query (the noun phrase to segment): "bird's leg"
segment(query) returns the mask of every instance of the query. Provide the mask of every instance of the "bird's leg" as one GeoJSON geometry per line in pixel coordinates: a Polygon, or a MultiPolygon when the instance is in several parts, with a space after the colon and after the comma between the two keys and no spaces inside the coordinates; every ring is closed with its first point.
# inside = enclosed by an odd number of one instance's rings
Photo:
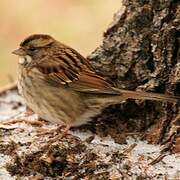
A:
{"type": "MultiPolygon", "coordinates": [[[[70,125],[67,125],[63,131],[64,132],[62,132],[48,141],[47,142],[45,146],[42,147],[43,151],[47,152],[41,156],[40,159],[46,162],[51,163],[52,163],[52,157],[51,159],[50,149],[52,148],[50,148],[53,143],[64,138],[67,134],[69,130],[71,127],[70,125]]],[[[58,126],[60,127],[56,129],[58,129],[62,127],[63,126],[58,126]]]]}
{"type": "Polygon", "coordinates": [[[47,128],[49,127],[45,128],[44,127],[36,129],[37,134],[38,132],[37,136],[45,135],[48,134],[52,134],[57,133],[61,130],[59,129],[62,129],[64,125],[58,125],[57,127],[53,128],[47,128]]]}

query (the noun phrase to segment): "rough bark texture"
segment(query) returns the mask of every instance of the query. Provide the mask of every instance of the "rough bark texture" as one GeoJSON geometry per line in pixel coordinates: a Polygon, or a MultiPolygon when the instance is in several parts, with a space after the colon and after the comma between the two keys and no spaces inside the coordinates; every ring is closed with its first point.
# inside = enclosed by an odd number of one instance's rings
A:
{"type": "MultiPolygon", "coordinates": [[[[102,74],[114,82],[115,86],[126,89],[141,90],[153,92],[180,95],[180,2],[176,0],[124,0],[125,8],[116,13],[112,24],[104,34],[103,44],[92,53],[89,57],[90,61],[100,74],[102,74]]],[[[159,143],[168,138],[171,134],[177,135],[178,131],[178,125],[180,120],[177,116],[178,114],[178,105],[175,105],[167,103],[159,103],[150,101],[142,102],[128,101],[119,107],[117,106],[106,110],[106,115],[104,114],[99,118],[104,120],[109,119],[110,115],[116,119],[121,119],[126,131],[141,131],[146,132],[147,138],[151,143],[159,143]]],[[[122,133],[122,128],[119,129],[122,133]]]]}

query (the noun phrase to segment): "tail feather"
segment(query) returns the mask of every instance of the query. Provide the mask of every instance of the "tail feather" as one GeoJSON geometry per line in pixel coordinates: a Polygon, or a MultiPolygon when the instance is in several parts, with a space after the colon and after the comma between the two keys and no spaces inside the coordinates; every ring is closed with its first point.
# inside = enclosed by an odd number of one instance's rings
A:
{"type": "Polygon", "coordinates": [[[165,101],[174,103],[178,103],[180,102],[180,98],[179,96],[175,96],[162,94],[155,93],[141,92],[137,91],[123,90],[121,88],[120,92],[122,95],[123,96],[127,99],[135,99],[150,100],[161,101],[165,101]]]}

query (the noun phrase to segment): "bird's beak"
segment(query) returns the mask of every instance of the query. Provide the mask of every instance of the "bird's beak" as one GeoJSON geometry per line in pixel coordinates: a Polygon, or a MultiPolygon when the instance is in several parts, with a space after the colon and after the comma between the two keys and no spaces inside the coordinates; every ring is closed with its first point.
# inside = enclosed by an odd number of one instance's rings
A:
{"type": "Polygon", "coordinates": [[[26,54],[25,50],[21,48],[15,50],[11,53],[13,54],[21,56],[25,56],[26,54]]]}

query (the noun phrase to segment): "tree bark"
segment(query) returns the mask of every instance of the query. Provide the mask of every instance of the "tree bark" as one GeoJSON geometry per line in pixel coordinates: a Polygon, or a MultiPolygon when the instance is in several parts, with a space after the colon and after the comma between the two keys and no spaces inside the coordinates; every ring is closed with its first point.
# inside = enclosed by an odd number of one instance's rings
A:
{"type": "MultiPolygon", "coordinates": [[[[143,0],[124,0],[123,3],[125,7],[115,14],[113,22],[104,34],[103,44],[99,47],[88,57],[98,73],[103,75],[115,83],[113,84],[120,88],[135,90],[139,90],[168,94],[180,95],[180,2],[176,0],[143,0]]],[[[180,119],[178,116],[179,106],[171,103],[161,103],[149,101],[133,101],[131,100],[119,106],[114,106],[105,110],[104,114],[97,118],[101,121],[103,120],[107,122],[109,118],[117,120],[120,119],[120,126],[115,123],[118,128],[116,132],[145,132],[147,140],[152,143],[161,143],[170,138],[172,143],[178,136],[178,126],[180,119]]]]}

